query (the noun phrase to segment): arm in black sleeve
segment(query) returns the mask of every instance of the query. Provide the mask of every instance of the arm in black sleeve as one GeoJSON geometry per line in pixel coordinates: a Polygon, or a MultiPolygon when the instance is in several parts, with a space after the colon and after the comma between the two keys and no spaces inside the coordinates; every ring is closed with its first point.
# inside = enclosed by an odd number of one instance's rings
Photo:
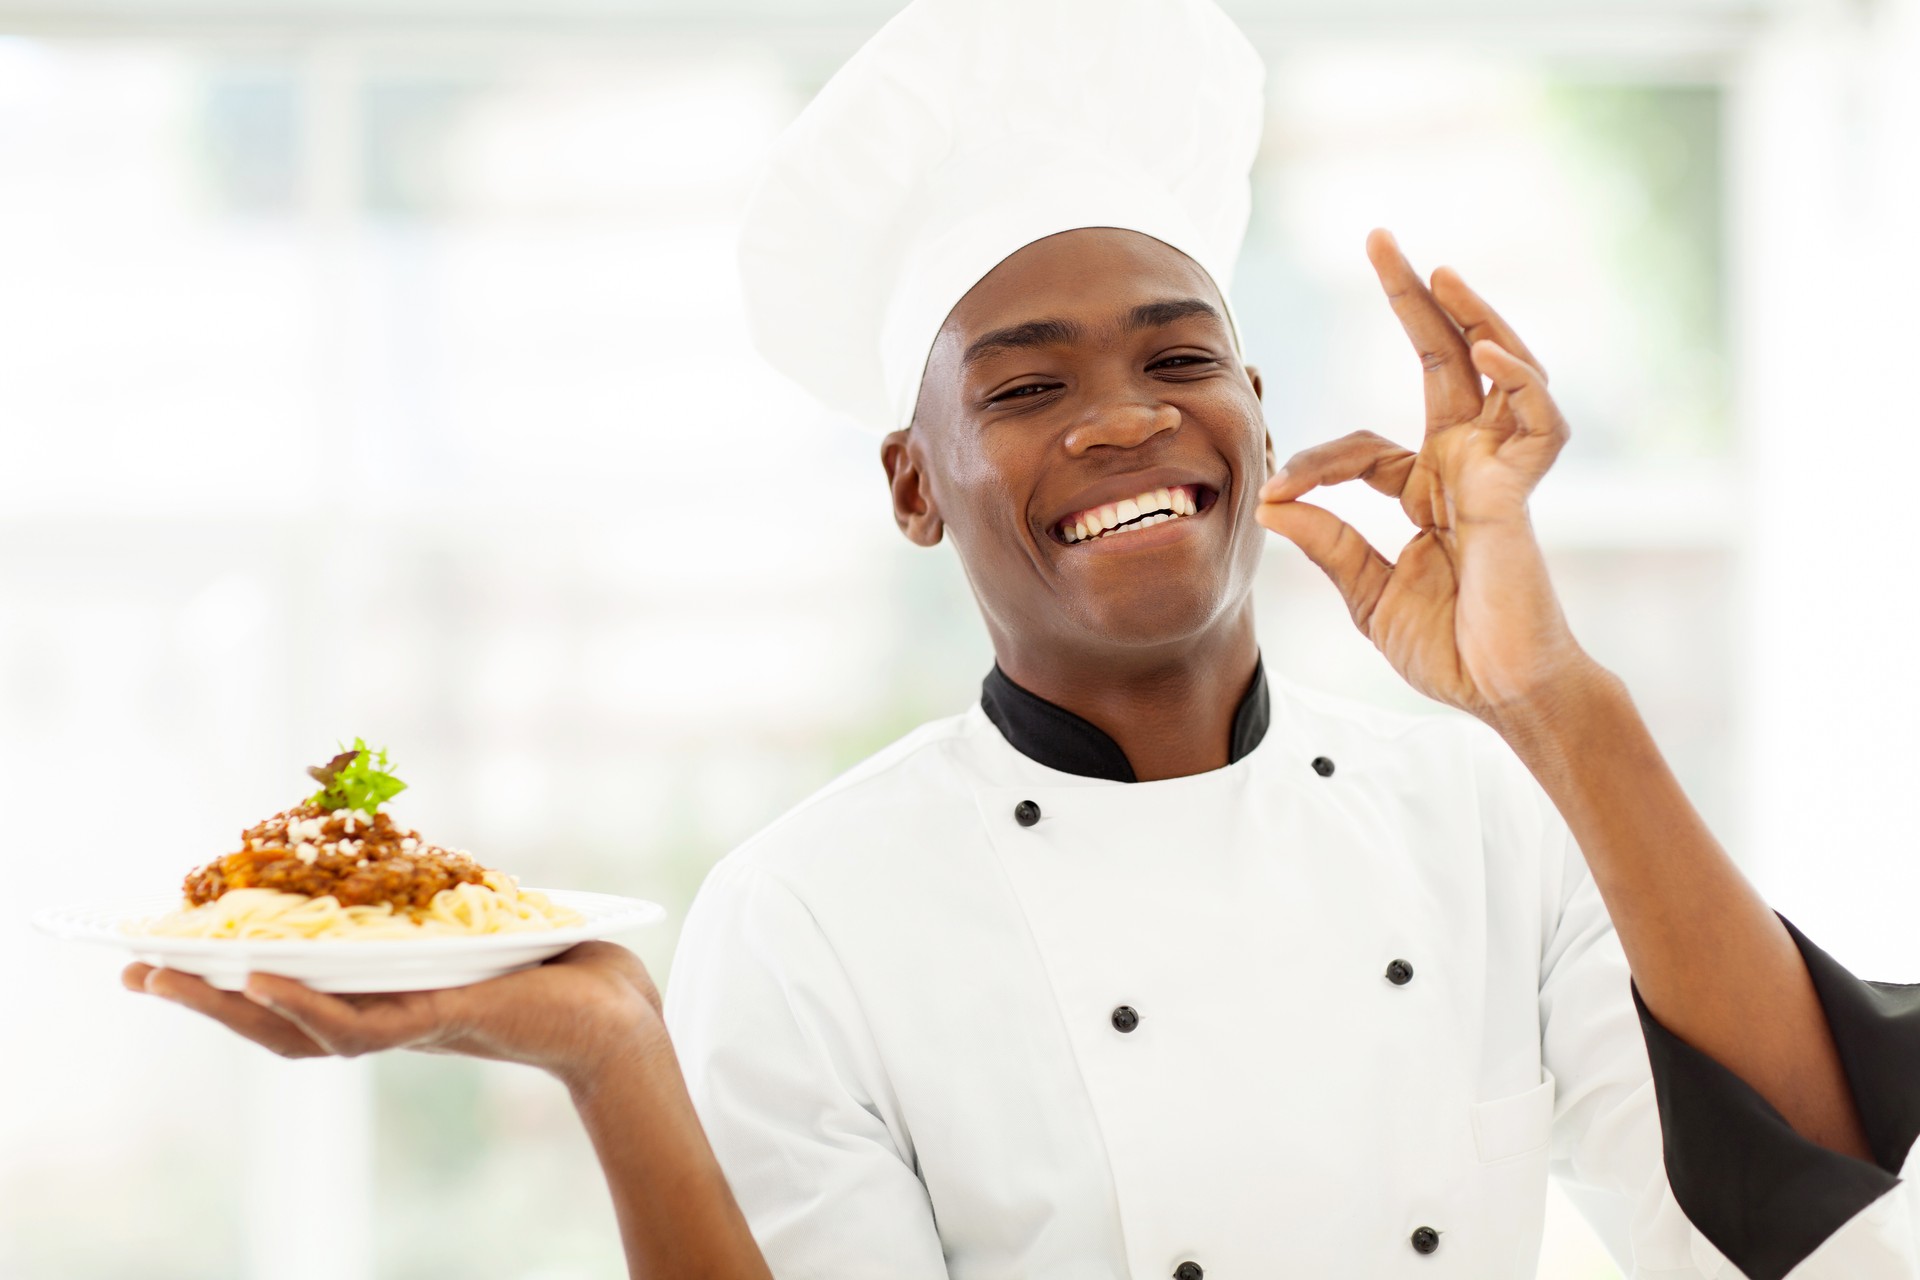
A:
{"type": "Polygon", "coordinates": [[[1920,987],[1861,981],[1783,919],[1813,977],[1874,1155],[1873,1164],[1842,1155],[1802,1138],[1767,1101],[1726,1068],[1673,1035],[1649,1012],[1636,987],[1632,992],[1646,1042],[1663,1134],[1665,1166],[1674,1197],[1697,1229],[1752,1280],[1783,1280],[1821,1245],[1895,1188],[1920,1132],[1920,987]]]}

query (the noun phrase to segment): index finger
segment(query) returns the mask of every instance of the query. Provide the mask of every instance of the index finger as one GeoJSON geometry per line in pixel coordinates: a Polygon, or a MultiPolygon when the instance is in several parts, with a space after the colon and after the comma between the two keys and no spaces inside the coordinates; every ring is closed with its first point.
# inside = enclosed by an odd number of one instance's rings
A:
{"type": "Polygon", "coordinates": [[[1482,407],[1481,380],[1470,361],[1468,345],[1458,328],[1438,304],[1388,231],[1377,228],[1366,238],[1367,253],[1391,305],[1420,358],[1424,371],[1428,433],[1475,418],[1482,407]]]}
{"type": "Polygon", "coordinates": [[[335,1054],[349,1058],[392,1048],[424,1047],[449,1029],[441,1006],[441,991],[395,992],[346,997],[320,992],[292,979],[256,972],[248,977],[245,997],[264,1005],[293,1024],[315,1042],[335,1054]]]}
{"type": "Polygon", "coordinates": [[[178,971],[141,965],[129,967],[122,975],[123,984],[181,1005],[225,1025],[228,1029],[285,1057],[298,1058],[322,1056],[327,1051],[292,1022],[238,993],[218,990],[200,978],[178,971]]]}
{"type": "Polygon", "coordinates": [[[1401,497],[1418,456],[1394,442],[1368,431],[1356,431],[1344,437],[1299,451],[1261,487],[1259,496],[1264,504],[1295,500],[1312,489],[1360,479],[1387,496],[1401,497]]]}

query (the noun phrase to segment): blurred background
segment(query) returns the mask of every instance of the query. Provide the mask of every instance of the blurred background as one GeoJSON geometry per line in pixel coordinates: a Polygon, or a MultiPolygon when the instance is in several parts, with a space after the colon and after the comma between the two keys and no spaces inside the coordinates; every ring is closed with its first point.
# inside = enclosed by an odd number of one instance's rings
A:
{"type": "MultiPolygon", "coordinates": [[[[665,979],[680,916],[708,867],[733,845],[868,751],[973,699],[991,657],[951,552],[913,550],[893,531],[873,441],[815,408],[747,349],[731,259],[736,220],[762,150],[839,63],[897,7],[888,0],[0,0],[0,856],[12,884],[0,921],[0,1275],[28,1280],[590,1279],[623,1275],[610,1205],[563,1091],[532,1071],[431,1057],[289,1064],[115,985],[120,959],[32,933],[34,907],[162,889],[304,792],[302,769],[356,734],[389,746],[411,788],[393,807],[402,820],[538,884],[592,888],[664,901],[670,924],[627,939],[665,979]]],[[[1454,264],[1506,313],[1549,367],[1576,436],[1535,507],[1576,632],[1632,687],[1708,819],[1777,906],[1864,976],[1920,980],[1915,836],[1904,808],[1920,758],[1908,477],[1920,217],[1920,0],[1226,0],[1270,60],[1269,119],[1236,299],[1280,454],[1361,426],[1412,441],[1420,426],[1419,370],[1365,265],[1364,232],[1391,225],[1419,265],[1454,264]]],[[[1276,542],[1259,583],[1267,663],[1294,680],[1397,706],[1416,706],[1298,554],[1276,542]]],[[[1596,1280],[1618,1273],[1556,1192],[1541,1276],[1596,1280]]],[[[1395,549],[1397,513],[1362,493],[1337,504],[1395,549]]]]}

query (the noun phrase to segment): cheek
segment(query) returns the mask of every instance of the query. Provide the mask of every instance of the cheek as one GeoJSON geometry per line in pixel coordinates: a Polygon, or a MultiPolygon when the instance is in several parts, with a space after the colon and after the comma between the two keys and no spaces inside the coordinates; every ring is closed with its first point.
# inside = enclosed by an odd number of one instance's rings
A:
{"type": "Polygon", "coordinates": [[[1270,535],[1250,511],[1244,517],[1234,545],[1234,557],[1236,576],[1250,583],[1256,572],[1261,557],[1268,543],[1270,535]]]}
{"type": "Polygon", "coordinates": [[[944,521],[957,546],[969,556],[1001,557],[1013,548],[1023,548],[1026,541],[1026,514],[1032,490],[1033,472],[1026,460],[978,446],[954,450],[936,492],[944,521]]]}
{"type": "Polygon", "coordinates": [[[1233,512],[1232,568],[1237,576],[1251,577],[1267,542],[1267,531],[1254,519],[1259,503],[1259,490],[1271,471],[1267,456],[1267,438],[1264,424],[1258,416],[1256,404],[1251,421],[1233,441],[1222,441],[1223,454],[1233,460],[1235,492],[1232,496],[1233,512]]]}

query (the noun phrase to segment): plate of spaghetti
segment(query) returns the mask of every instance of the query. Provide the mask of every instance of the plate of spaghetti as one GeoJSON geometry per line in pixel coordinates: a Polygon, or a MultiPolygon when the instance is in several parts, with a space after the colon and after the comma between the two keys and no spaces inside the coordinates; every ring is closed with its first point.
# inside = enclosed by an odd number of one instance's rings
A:
{"type": "Polygon", "coordinates": [[[522,888],[515,877],[477,863],[470,854],[430,843],[383,811],[386,801],[406,788],[391,771],[386,755],[357,739],[353,748],[308,771],[322,787],[306,801],[244,829],[239,848],[189,872],[179,894],[40,911],[35,925],[56,936],[123,946],[140,962],[196,974],[220,989],[241,990],[250,971],[278,974],[330,993],[358,993],[437,989],[473,983],[540,963],[580,942],[655,923],[666,914],[656,903],[598,893],[522,888]]]}

